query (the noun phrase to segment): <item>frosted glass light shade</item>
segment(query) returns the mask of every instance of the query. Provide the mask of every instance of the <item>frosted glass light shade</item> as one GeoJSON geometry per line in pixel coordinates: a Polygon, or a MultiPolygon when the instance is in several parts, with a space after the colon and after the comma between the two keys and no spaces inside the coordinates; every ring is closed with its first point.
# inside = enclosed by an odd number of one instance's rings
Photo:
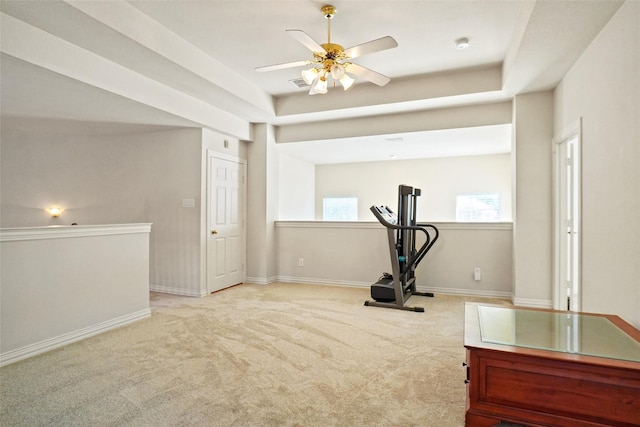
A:
{"type": "Polygon", "coordinates": [[[339,64],[335,64],[331,67],[330,71],[332,78],[336,80],[340,80],[345,74],[345,67],[339,64]]]}
{"type": "Polygon", "coordinates": [[[345,73],[339,80],[345,91],[349,89],[353,84],[355,81],[355,80],[345,73]]]}
{"type": "Polygon", "coordinates": [[[326,94],[327,92],[327,81],[325,77],[320,77],[319,79],[318,77],[316,84],[314,85],[314,89],[316,93],[322,94],[326,94]]]}
{"type": "Polygon", "coordinates": [[[316,68],[309,68],[311,69],[303,70],[301,74],[303,79],[307,84],[311,85],[317,77],[318,75],[318,69],[316,68]]]}

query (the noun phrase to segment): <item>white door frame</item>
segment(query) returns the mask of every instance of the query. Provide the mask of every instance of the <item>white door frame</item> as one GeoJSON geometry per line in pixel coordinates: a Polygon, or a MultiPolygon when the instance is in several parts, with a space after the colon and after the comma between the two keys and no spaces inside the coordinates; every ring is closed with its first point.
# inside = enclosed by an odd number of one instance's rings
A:
{"type": "Polygon", "coordinates": [[[209,234],[214,227],[211,223],[211,213],[213,200],[211,200],[212,188],[211,190],[212,180],[212,162],[214,158],[216,159],[228,161],[240,164],[242,166],[243,174],[242,182],[240,186],[241,196],[243,201],[241,211],[242,229],[241,233],[242,255],[242,281],[246,282],[246,228],[247,206],[247,161],[244,159],[207,149],[207,160],[206,164],[207,170],[206,177],[206,229],[204,230],[204,236],[206,247],[206,257],[205,261],[207,294],[210,293],[209,285],[211,277],[215,276],[216,272],[211,270],[211,265],[210,260],[213,255],[213,249],[210,244],[209,234]]]}
{"type": "Polygon", "coordinates": [[[579,311],[581,306],[582,282],[582,203],[582,159],[581,152],[582,130],[582,118],[572,124],[559,135],[553,138],[553,180],[554,202],[554,245],[553,252],[554,256],[553,263],[554,268],[553,291],[553,308],[559,310],[566,310],[579,311]],[[574,154],[572,158],[573,166],[577,168],[577,175],[571,185],[575,190],[575,203],[576,209],[574,223],[568,225],[563,215],[561,196],[568,194],[563,186],[565,181],[562,177],[565,167],[561,145],[572,139],[576,137],[574,154]],[[573,295],[569,308],[567,305],[567,284],[565,275],[567,262],[566,239],[568,230],[577,236],[578,243],[574,247],[575,254],[572,265],[577,274],[570,274],[578,293],[573,295]]]}

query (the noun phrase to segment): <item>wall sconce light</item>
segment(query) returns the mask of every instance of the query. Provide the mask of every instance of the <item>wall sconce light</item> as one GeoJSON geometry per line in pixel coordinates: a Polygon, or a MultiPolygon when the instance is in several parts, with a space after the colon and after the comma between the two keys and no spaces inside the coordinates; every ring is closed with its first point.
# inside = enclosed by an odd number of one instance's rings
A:
{"type": "Polygon", "coordinates": [[[63,209],[58,207],[52,207],[45,210],[54,218],[60,216],[60,215],[63,211],[63,209]]]}

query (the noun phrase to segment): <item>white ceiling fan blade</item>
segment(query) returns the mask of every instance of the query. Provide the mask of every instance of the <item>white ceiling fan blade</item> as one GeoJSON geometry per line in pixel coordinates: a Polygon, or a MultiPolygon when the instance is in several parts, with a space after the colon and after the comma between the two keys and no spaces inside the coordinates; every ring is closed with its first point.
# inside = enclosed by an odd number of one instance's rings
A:
{"type": "Polygon", "coordinates": [[[388,77],[374,71],[361,66],[357,64],[350,63],[347,67],[346,71],[353,74],[357,76],[365,79],[379,86],[385,86],[391,79],[388,77]]]}
{"type": "Polygon", "coordinates": [[[304,32],[300,30],[286,30],[286,32],[290,34],[293,38],[309,49],[313,52],[326,52],[325,49],[304,32]]]}
{"type": "Polygon", "coordinates": [[[396,40],[389,36],[386,36],[381,38],[374,40],[346,49],[344,52],[349,58],[353,58],[376,52],[393,48],[398,46],[396,40]]]}
{"type": "Polygon", "coordinates": [[[260,67],[254,69],[258,72],[265,72],[279,70],[289,68],[297,67],[306,65],[311,64],[311,61],[295,61],[297,62],[293,62],[273,65],[260,67]]]}

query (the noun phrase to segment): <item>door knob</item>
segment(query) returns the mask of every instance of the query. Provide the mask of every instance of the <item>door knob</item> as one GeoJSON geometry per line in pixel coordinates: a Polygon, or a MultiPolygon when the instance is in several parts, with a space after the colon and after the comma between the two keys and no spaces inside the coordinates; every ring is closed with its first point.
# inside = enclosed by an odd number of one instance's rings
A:
{"type": "Polygon", "coordinates": [[[218,233],[217,230],[213,230],[212,229],[211,234],[215,234],[214,235],[218,233]]]}

